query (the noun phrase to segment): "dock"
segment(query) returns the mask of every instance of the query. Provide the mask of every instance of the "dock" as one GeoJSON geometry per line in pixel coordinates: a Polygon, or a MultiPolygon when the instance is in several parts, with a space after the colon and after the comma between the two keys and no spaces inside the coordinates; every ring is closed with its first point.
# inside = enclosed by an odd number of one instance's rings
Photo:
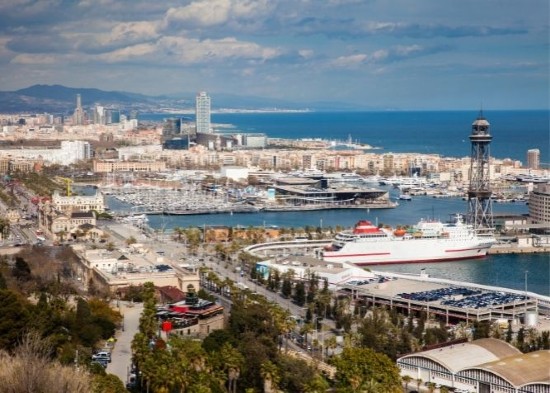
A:
{"type": "Polygon", "coordinates": [[[511,254],[522,254],[545,253],[550,253],[550,246],[529,246],[507,245],[493,245],[488,251],[488,255],[511,254]]]}

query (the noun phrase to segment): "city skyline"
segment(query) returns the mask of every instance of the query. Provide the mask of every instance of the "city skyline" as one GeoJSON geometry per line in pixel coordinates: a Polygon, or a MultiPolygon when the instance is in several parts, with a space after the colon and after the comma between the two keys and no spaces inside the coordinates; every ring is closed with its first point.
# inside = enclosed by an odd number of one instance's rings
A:
{"type": "Polygon", "coordinates": [[[483,107],[489,109],[548,109],[548,2],[537,0],[525,2],[506,1],[416,2],[413,8],[407,0],[385,1],[331,0],[320,5],[310,1],[221,0],[169,1],[159,3],[104,0],[98,3],[83,0],[78,2],[21,0],[0,5],[0,52],[2,56],[0,79],[4,90],[16,90],[35,84],[62,84],[73,87],[133,92],[151,95],[206,91],[211,95],[230,94],[264,97],[298,103],[333,102],[351,103],[369,109],[469,109],[483,107]]]}

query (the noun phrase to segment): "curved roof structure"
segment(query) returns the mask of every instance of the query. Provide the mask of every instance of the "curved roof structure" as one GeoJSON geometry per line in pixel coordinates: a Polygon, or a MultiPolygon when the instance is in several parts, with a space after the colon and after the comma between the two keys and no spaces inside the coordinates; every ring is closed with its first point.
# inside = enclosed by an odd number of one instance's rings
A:
{"type": "Polygon", "coordinates": [[[435,349],[405,356],[398,360],[404,360],[408,358],[417,357],[427,358],[443,366],[453,374],[467,368],[473,368],[481,364],[489,363],[501,360],[507,357],[514,356],[521,354],[519,350],[511,345],[501,340],[487,338],[477,340],[473,342],[463,343],[435,349]]]}
{"type": "Polygon", "coordinates": [[[525,354],[520,354],[491,362],[482,364],[474,368],[495,374],[509,381],[513,386],[518,387],[533,384],[537,384],[550,385],[550,350],[542,350],[525,354]]]}

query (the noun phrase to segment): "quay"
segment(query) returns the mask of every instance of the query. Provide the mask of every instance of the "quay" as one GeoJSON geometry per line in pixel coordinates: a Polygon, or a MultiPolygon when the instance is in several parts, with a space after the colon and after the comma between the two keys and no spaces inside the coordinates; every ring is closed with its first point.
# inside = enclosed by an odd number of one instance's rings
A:
{"type": "Polygon", "coordinates": [[[492,255],[505,254],[519,254],[550,253],[550,246],[524,246],[510,245],[512,246],[506,245],[494,245],[488,250],[488,254],[492,255]]]}
{"type": "Polygon", "coordinates": [[[167,216],[178,215],[193,215],[239,213],[278,212],[309,211],[331,210],[354,209],[386,209],[395,208],[397,204],[389,202],[385,204],[381,203],[354,205],[339,205],[335,204],[323,205],[278,206],[255,207],[257,206],[237,206],[230,208],[225,207],[221,208],[207,209],[170,210],[150,210],[137,208],[130,211],[126,210],[120,210],[112,214],[116,217],[127,217],[139,214],[152,215],[163,215],[167,216]]]}

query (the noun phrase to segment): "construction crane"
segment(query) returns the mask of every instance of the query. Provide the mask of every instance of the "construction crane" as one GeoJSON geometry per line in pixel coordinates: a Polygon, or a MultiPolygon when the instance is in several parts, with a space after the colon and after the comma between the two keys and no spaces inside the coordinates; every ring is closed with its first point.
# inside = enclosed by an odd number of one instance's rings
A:
{"type": "Polygon", "coordinates": [[[73,182],[73,180],[69,178],[66,178],[58,176],[59,179],[66,183],[66,194],[67,196],[71,196],[72,194],[71,185],[73,182]]]}

